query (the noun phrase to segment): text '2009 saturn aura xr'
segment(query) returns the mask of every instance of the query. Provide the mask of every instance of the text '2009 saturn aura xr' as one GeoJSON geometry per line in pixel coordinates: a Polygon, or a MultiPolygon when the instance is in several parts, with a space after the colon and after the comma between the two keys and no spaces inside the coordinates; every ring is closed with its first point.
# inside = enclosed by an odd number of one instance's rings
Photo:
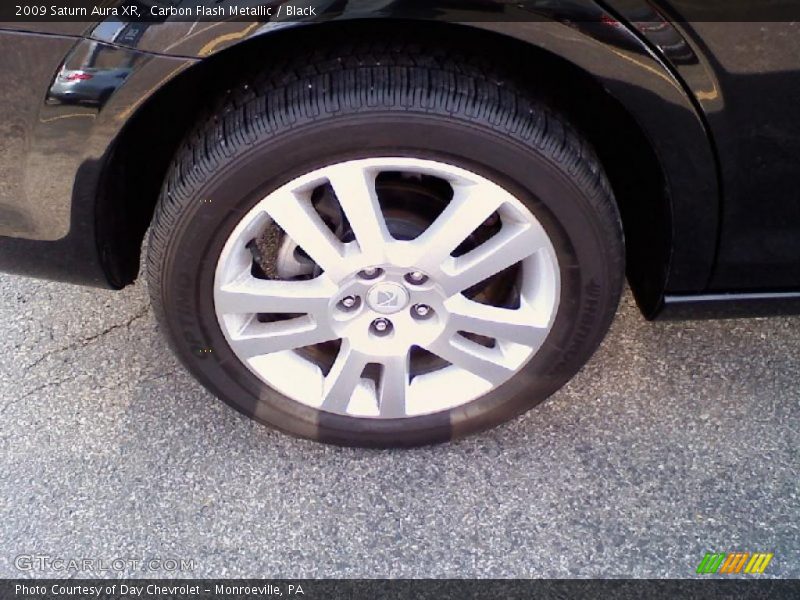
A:
{"type": "Polygon", "coordinates": [[[445,441],[502,423],[540,403],[571,379],[595,351],[612,322],[626,277],[645,318],[747,316],[796,312],[800,306],[800,201],[795,182],[800,169],[800,32],[790,0],[768,3],[778,17],[754,23],[748,5],[731,1],[719,15],[686,0],[308,2],[309,18],[280,19],[295,2],[129,1],[101,3],[118,15],[69,19],[39,14],[11,15],[0,27],[0,59],[4,76],[0,125],[0,270],[117,290],[134,282],[143,264],[157,320],[177,355],[201,384],[242,413],[290,434],[331,443],[366,446],[407,446],[445,441]],[[197,5],[226,10],[245,5],[261,9],[258,17],[209,18],[197,5]]]}

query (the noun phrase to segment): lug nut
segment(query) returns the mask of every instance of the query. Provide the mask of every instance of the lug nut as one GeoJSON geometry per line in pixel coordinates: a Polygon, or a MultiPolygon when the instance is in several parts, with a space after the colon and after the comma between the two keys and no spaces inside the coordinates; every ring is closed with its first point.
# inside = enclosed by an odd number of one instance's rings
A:
{"type": "Polygon", "coordinates": [[[406,280],[410,283],[417,285],[420,285],[426,282],[428,278],[425,274],[419,271],[415,271],[406,275],[406,280]]]}
{"type": "Polygon", "coordinates": [[[413,308],[414,315],[421,318],[425,318],[431,315],[433,311],[431,307],[427,305],[423,304],[416,304],[413,308]]]}
{"type": "Polygon", "coordinates": [[[358,297],[350,295],[352,296],[347,296],[342,299],[340,303],[343,308],[348,310],[355,308],[358,302],[358,297]]]}
{"type": "Polygon", "coordinates": [[[386,319],[380,318],[373,321],[372,326],[375,333],[379,335],[385,335],[391,332],[392,326],[391,322],[386,319]]]}
{"type": "Polygon", "coordinates": [[[382,273],[381,269],[375,267],[371,267],[363,270],[359,273],[359,277],[366,279],[374,279],[378,277],[382,273]]]}

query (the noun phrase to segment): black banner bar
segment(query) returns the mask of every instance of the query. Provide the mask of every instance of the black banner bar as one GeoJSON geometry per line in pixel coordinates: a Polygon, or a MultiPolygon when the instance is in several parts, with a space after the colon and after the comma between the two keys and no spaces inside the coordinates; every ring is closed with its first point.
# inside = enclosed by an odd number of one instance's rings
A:
{"type": "Polygon", "coordinates": [[[95,23],[114,19],[127,22],[213,22],[222,21],[271,22],[322,21],[339,18],[391,18],[470,22],[492,21],[505,22],[543,21],[555,18],[575,22],[598,22],[610,25],[609,15],[622,14],[637,22],[698,22],[702,21],[767,22],[800,20],[800,2],[796,0],[671,0],[668,9],[657,7],[644,0],[382,0],[374,2],[358,0],[4,0],[0,4],[0,22],[17,23],[66,22],[95,23]]]}
{"type": "Polygon", "coordinates": [[[94,580],[69,579],[65,580],[0,580],[0,597],[4,600],[218,600],[379,600],[450,600],[495,599],[499,600],[568,599],[672,600],[676,599],[735,600],[762,600],[800,597],[800,580],[734,580],[712,579],[678,580],[278,580],[94,580]]]}

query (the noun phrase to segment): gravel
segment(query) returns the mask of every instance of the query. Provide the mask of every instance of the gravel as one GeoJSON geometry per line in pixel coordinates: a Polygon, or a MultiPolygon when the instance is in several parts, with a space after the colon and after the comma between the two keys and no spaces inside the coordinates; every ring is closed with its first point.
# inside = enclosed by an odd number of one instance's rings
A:
{"type": "Polygon", "coordinates": [[[0,577],[64,575],[46,558],[33,570],[19,570],[28,555],[95,560],[94,570],[79,575],[183,577],[691,577],[705,552],[775,552],[765,576],[800,577],[800,351],[800,318],[650,324],[643,320],[627,294],[608,340],[574,382],[528,415],[488,433],[451,444],[408,451],[372,451],[334,448],[290,438],[250,422],[204,391],[175,361],[158,331],[141,284],[118,293],[0,275],[0,338],[5,343],[0,377],[0,577]],[[183,570],[168,562],[186,560],[183,570]]]}

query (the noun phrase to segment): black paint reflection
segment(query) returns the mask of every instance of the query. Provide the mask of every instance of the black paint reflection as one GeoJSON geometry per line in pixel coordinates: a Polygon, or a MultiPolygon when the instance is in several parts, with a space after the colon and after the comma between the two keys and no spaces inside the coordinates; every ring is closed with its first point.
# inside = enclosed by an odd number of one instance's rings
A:
{"type": "MultiPolygon", "coordinates": [[[[140,55],[135,52],[98,41],[87,41],[77,45],[68,55],[50,87],[47,97],[48,104],[86,105],[101,108],[131,74],[140,55]]],[[[106,42],[125,44],[135,44],[149,25],[142,23],[130,23],[109,20],[104,22],[96,28],[106,42]]]]}

